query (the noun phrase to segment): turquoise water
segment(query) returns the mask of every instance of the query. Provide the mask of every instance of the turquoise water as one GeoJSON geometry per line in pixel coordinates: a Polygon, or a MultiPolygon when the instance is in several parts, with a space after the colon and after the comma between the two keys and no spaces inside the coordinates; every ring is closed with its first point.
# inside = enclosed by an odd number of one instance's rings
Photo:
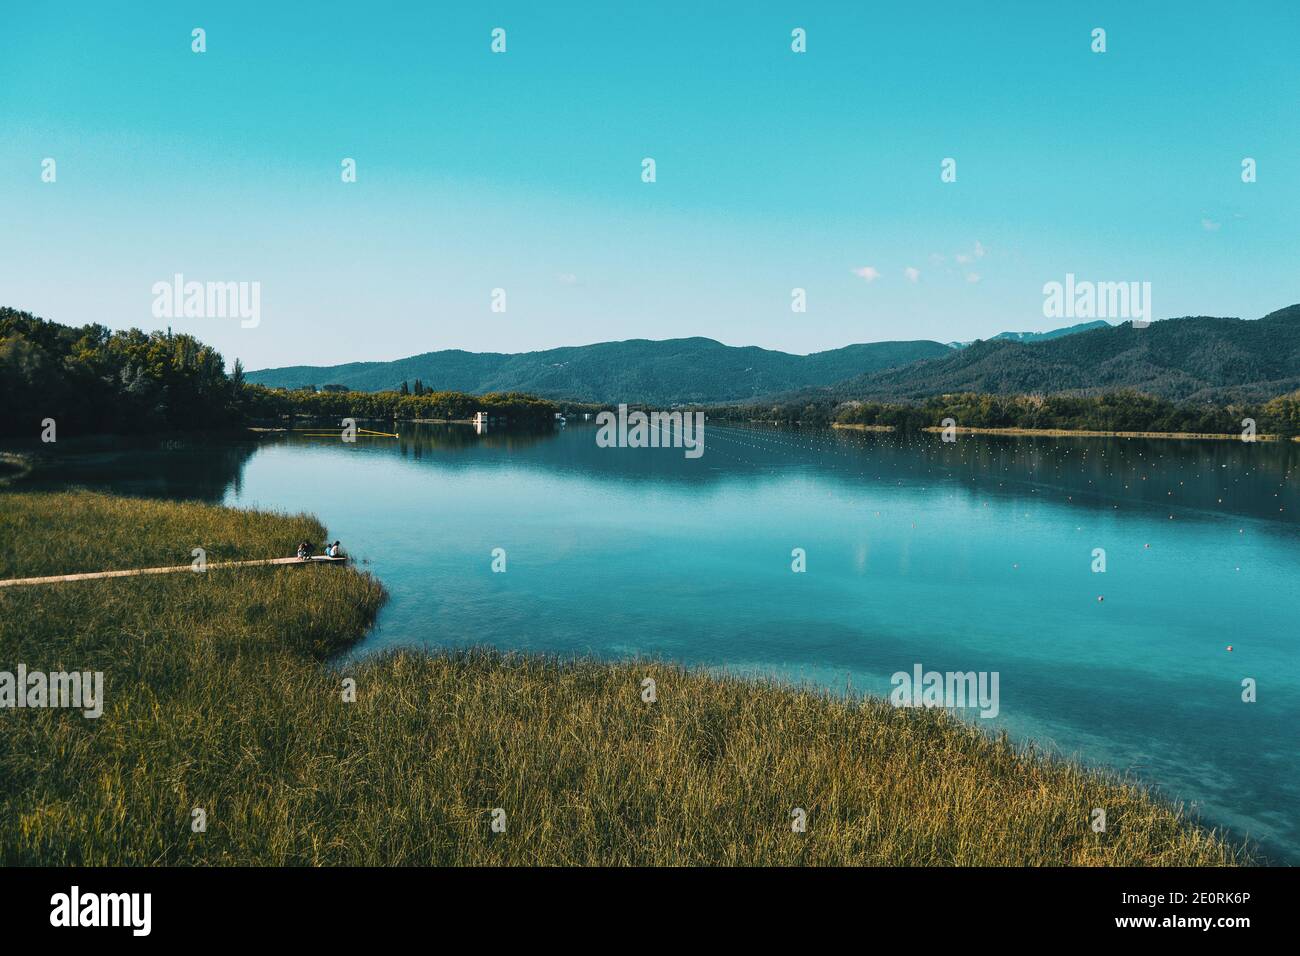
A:
{"type": "Polygon", "coordinates": [[[955,445],[922,437],[709,424],[702,458],[688,460],[680,449],[597,448],[594,428],[577,425],[545,437],[484,435],[456,426],[401,426],[402,438],[341,442],[292,436],[261,443],[73,449],[42,480],[313,513],[384,582],[392,597],[358,655],[396,646],[473,645],[608,657],[644,655],[885,695],[893,672],[913,670],[998,672],[1000,714],[977,722],[1056,752],[1133,774],[1215,824],[1256,840],[1272,861],[1300,863],[1300,768],[1297,764],[1300,675],[1295,607],[1300,593],[1300,447],[1260,443],[962,436],[955,445]],[[1258,702],[1242,703],[1242,679],[1258,680],[1258,702]],[[795,547],[806,550],[806,573],[790,570],[795,547]],[[1094,548],[1106,549],[1106,573],[1092,571],[1094,548]],[[491,571],[496,548],[505,549],[506,573],[491,571]]]}

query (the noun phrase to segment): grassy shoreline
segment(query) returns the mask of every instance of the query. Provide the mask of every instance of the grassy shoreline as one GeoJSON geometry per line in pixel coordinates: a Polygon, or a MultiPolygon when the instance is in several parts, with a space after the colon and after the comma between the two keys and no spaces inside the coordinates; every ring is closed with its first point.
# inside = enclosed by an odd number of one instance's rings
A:
{"type": "Polygon", "coordinates": [[[26,476],[32,469],[30,457],[20,454],[0,451],[0,489],[26,476]]]}
{"type": "MultiPolygon", "coordinates": [[[[1137,431],[1115,431],[1068,429],[1036,429],[1012,427],[1001,428],[971,427],[954,427],[953,431],[958,434],[979,434],[1036,437],[1106,437],[1242,441],[1241,434],[1137,431]]],[[[866,425],[836,422],[832,424],[831,428],[852,430],[893,432],[897,430],[894,426],[882,425],[866,425]]],[[[1255,440],[1263,442],[1284,442],[1288,440],[1285,436],[1258,434],[1255,440]]],[[[920,430],[929,433],[939,433],[945,430],[942,426],[928,426],[920,430]]],[[[1300,441],[1300,436],[1289,440],[1300,441]]]]}
{"type": "MultiPolygon", "coordinates": [[[[103,670],[104,716],[89,720],[76,710],[0,710],[0,864],[184,865],[487,864],[524,865],[1227,865],[1250,862],[1247,853],[1132,783],[1016,747],[938,712],[896,709],[879,699],[850,700],[807,689],[708,674],[659,662],[568,661],[491,652],[389,653],[357,662],[330,662],[368,630],[385,596],[378,580],[352,568],[247,568],[5,589],[0,595],[0,668],[103,670]],[[1107,833],[1090,831],[1091,808],[1107,808],[1107,833]],[[807,812],[807,832],[791,831],[793,809],[807,812]],[[657,682],[657,702],[642,700],[644,678],[657,682]],[[192,831],[194,809],[206,812],[207,831],[192,831]],[[505,833],[490,828],[496,808],[505,812],[505,833]],[[343,700],[346,678],[356,681],[356,701],[343,700]]],[[[210,560],[278,551],[304,537],[324,541],[325,529],[314,518],[100,495],[0,493],[0,565],[17,575],[55,574],[90,560],[65,542],[90,541],[96,563],[162,563],[207,541],[210,560]]]]}

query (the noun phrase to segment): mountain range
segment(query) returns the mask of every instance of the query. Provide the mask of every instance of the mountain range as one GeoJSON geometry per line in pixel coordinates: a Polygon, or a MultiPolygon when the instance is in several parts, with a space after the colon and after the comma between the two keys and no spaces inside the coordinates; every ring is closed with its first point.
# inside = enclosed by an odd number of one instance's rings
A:
{"type": "MultiPolygon", "coordinates": [[[[1028,342],[1043,341],[1097,328],[1109,327],[1110,323],[1103,320],[1095,320],[1090,322],[1082,323],[1045,332],[1003,332],[993,336],[993,340],[1007,340],[1019,342],[1028,342]]],[[[974,344],[970,342],[951,342],[947,344],[953,348],[961,348],[974,344]]]]}
{"type": "Polygon", "coordinates": [[[340,385],[365,392],[392,389],[418,378],[429,388],[473,393],[520,391],[548,398],[597,403],[636,402],[659,405],[736,402],[802,394],[884,400],[907,400],[954,392],[1091,394],[1118,389],[1134,389],[1172,400],[1203,401],[1259,400],[1300,388],[1300,305],[1293,305],[1257,320],[1200,316],[1168,319],[1140,328],[1097,321],[1042,333],[1002,333],[988,340],[947,344],[925,340],[857,344],[804,356],[754,347],[734,347],[701,337],[657,341],[638,339],[515,354],[444,350],[392,361],[325,366],[296,366],[247,372],[248,381],[274,387],[340,385]]]}
{"type": "Polygon", "coordinates": [[[730,402],[809,387],[828,386],[863,373],[898,367],[946,354],[950,349],[932,340],[858,344],[805,356],[754,347],[732,347],[704,337],[660,340],[637,339],[516,354],[470,352],[455,350],[432,352],[390,362],[365,362],[326,367],[302,366],[247,372],[247,380],[274,387],[336,384],[363,391],[391,389],[418,378],[429,388],[476,393],[520,391],[546,398],[601,403],[622,401],[667,404],[730,402]]]}
{"type": "Polygon", "coordinates": [[[901,369],[872,370],[836,385],[835,392],[858,398],[905,400],[959,392],[1002,394],[1047,393],[1095,394],[1127,388],[1174,401],[1249,401],[1266,399],[1300,388],[1300,305],[1294,305],[1254,321],[1213,317],[1188,317],[1155,322],[1141,329],[1126,323],[1028,343],[999,339],[980,342],[937,359],[923,360],[901,369]]]}

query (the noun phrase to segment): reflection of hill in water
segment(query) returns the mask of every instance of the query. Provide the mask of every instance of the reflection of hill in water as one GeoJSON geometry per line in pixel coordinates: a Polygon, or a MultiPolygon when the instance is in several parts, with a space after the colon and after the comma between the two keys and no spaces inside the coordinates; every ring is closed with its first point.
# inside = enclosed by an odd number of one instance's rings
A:
{"type": "Polygon", "coordinates": [[[466,426],[423,425],[404,429],[394,451],[409,460],[435,459],[440,467],[516,467],[644,483],[670,482],[715,483],[770,480],[774,475],[796,476],[812,467],[850,487],[898,482],[933,482],[937,488],[962,487],[981,495],[1026,496],[1100,511],[1135,505],[1241,515],[1289,522],[1300,513],[1300,443],[1100,438],[1038,438],[1022,436],[961,435],[956,443],[943,443],[938,435],[710,424],[705,429],[705,453],[701,459],[687,460],[682,449],[597,448],[594,426],[574,425],[558,432],[527,436],[508,433],[477,435],[466,426]]]}
{"type": "Polygon", "coordinates": [[[230,487],[239,487],[244,465],[259,447],[259,441],[221,437],[183,437],[106,436],[63,440],[49,446],[38,443],[15,449],[32,456],[35,466],[30,474],[13,484],[12,490],[57,490],[74,486],[140,497],[221,501],[230,487]]]}
{"type": "Polygon", "coordinates": [[[400,429],[401,437],[397,440],[403,456],[421,459],[428,452],[452,450],[478,449],[496,452],[518,450],[535,447],[552,440],[556,435],[555,430],[533,431],[510,431],[489,427],[480,433],[473,426],[459,425],[411,424],[404,423],[400,429]]]}

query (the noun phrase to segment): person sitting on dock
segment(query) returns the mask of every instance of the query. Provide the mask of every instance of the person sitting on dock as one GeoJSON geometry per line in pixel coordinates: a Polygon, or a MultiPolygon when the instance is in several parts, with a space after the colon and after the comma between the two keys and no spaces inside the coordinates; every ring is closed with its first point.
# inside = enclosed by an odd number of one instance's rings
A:
{"type": "Polygon", "coordinates": [[[310,543],[304,540],[299,543],[297,551],[297,557],[301,560],[306,560],[310,557],[311,549],[310,543]]]}
{"type": "Polygon", "coordinates": [[[332,545],[327,545],[326,550],[326,555],[332,558],[337,558],[341,556],[340,551],[340,543],[337,539],[332,545]]]}

